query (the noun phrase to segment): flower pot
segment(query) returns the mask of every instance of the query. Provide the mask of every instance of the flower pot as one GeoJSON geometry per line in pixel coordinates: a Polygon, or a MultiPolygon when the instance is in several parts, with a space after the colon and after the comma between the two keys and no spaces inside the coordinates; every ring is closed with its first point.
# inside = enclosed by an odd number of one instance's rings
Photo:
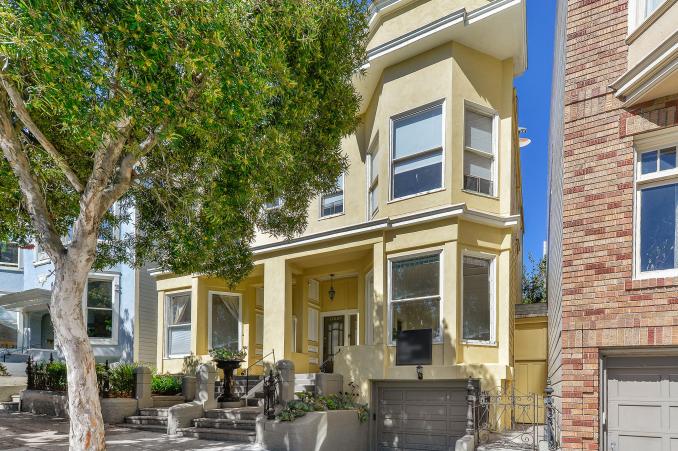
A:
{"type": "Polygon", "coordinates": [[[215,360],[217,368],[222,369],[224,374],[223,387],[223,391],[217,400],[219,402],[230,402],[239,401],[239,398],[233,394],[233,372],[240,367],[242,360],[215,360]]]}

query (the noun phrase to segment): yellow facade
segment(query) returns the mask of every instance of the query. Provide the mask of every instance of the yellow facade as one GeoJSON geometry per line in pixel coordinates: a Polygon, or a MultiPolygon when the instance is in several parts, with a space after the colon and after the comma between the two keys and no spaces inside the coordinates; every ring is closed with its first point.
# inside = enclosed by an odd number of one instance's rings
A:
{"type": "MultiPolygon", "coordinates": [[[[411,56],[398,49],[389,54],[389,64],[375,74],[381,60],[374,56],[366,77],[355,81],[359,91],[372,82],[376,83],[364,102],[361,125],[354,135],[345,138],[342,145],[350,165],[344,179],[343,213],[322,218],[319,198],[310,201],[307,231],[292,241],[282,241],[260,233],[253,244],[255,269],[236,287],[227,287],[221,280],[200,276],[158,275],[158,370],[172,372],[181,371],[182,359],[167,356],[166,302],[171,293],[191,293],[191,352],[205,358],[208,351],[209,307],[210,292],[226,292],[241,295],[240,345],[248,347],[248,367],[261,359],[286,358],[294,361],[297,373],[317,372],[324,359],[324,320],[344,317],[344,346],[334,358],[334,371],[343,374],[345,383],[355,381],[361,388],[361,398],[369,400],[372,380],[417,379],[414,366],[395,366],[395,347],[389,340],[393,303],[389,301],[391,263],[403,257],[425,254],[438,256],[440,276],[439,311],[442,339],[433,345],[433,363],[424,367],[424,379],[479,378],[484,388],[504,386],[513,379],[513,307],[520,295],[522,216],[516,98],[512,85],[519,55],[498,58],[466,43],[445,39],[430,43],[411,56]],[[394,199],[392,193],[393,117],[433,104],[442,106],[442,187],[421,194],[394,199]],[[470,106],[490,112],[495,119],[494,192],[490,195],[464,190],[464,155],[465,115],[470,106]],[[465,255],[479,255],[492,260],[491,295],[491,340],[483,344],[463,341],[462,262],[465,255]],[[368,215],[368,154],[378,154],[378,209],[374,215],[368,215]],[[336,293],[333,300],[328,299],[330,286],[336,293]]],[[[489,2],[401,1],[398,8],[374,12],[368,49],[373,53],[407,31],[466,6],[470,11],[489,2]]],[[[262,371],[259,364],[252,371],[262,371]]]]}
{"type": "MultiPolygon", "coordinates": [[[[548,321],[546,304],[537,304],[533,305],[518,305],[515,323],[514,357],[515,361],[515,379],[514,386],[517,394],[537,394],[539,397],[538,406],[543,407],[542,396],[546,387],[547,373],[547,359],[548,321]]],[[[543,408],[540,408],[537,417],[540,421],[544,419],[543,408]]],[[[525,420],[531,419],[531,412],[526,412],[525,420]]]]}

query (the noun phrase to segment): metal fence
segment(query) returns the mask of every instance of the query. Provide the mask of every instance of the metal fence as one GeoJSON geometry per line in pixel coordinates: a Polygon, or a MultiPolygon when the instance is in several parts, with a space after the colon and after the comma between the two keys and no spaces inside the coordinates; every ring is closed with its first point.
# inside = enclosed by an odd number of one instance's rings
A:
{"type": "Polygon", "coordinates": [[[554,405],[552,396],[553,390],[549,381],[543,395],[535,393],[521,393],[513,389],[504,391],[500,390],[478,391],[469,379],[467,387],[468,394],[467,399],[468,404],[467,415],[467,434],[474,434],[478,443],[486,449],[498,448],[505,449],[528,450],[538,450],[541,442],[545,444],[549,450],[556,450],[560,448],[560,426],[561,414],[554,405]]]}

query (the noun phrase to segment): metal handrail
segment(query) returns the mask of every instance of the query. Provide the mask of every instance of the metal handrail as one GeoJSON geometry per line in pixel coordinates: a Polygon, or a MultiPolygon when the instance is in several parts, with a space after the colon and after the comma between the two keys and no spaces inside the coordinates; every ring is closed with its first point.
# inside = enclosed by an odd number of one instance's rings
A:
{"type": "MultiPolygon", "coordinates": [[[[261,362],[267,357],[272,355],[274,363],[275,361],[275,353],[274,348],[272,351],[267,354],[263,356],[245,369],[246,385],[245,398],[247,403],[249,392],[249,372],[252,367],[255,366],[261,362]]],[[[264,376],[265,378],[265,373],[264,376]]]]}

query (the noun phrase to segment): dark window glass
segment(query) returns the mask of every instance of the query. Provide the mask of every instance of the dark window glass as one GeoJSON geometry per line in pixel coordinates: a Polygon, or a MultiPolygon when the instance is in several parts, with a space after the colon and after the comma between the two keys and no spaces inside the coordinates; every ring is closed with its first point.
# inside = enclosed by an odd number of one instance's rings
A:
{"type": "Polygon", "coordinates": [[[678,184],[671,184],[662,186],[642,189],[641,194],[640,239],[640,245],[641,271],[652,271],[676,268],[676,255],[675,251],[676,241],[676,211],[678,192],[678,184]]]}

